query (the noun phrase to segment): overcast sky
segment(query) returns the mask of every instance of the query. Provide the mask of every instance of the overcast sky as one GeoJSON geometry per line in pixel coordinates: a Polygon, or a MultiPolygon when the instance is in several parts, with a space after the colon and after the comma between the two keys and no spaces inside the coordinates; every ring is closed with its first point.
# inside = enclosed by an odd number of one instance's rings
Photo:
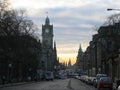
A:
{"type": "Polygon", "coordinates": [[[39,29],[40,30],[36,31],[36,35],[38,35],[40,39],[41,37],[41,33],[42,25],[43,23],[44,25],[47,14],[45,13],[48,12],[48,16],[50,20],[50,23],[53,24],[54,34],[54,40],[56,41],[57,47],[58,56],[62,62],[63,61],[65,60],[67,61],[71,58],[73,64],[76,60],[76,58],[78,51],[80,43],[84,52],[85,50],[89,44],[89,43],[92,39],[92,34],[93,36],[96,32],[97,33],[94,29],[95,26],[100,27],[105,21],[108,16],[115,13],[119,13],[116,11],[112,11],[108,12],[107,9],[108,8],[120,8],[120,0],[10,0],[12,4],[12,7],[16,9],[25,9],[27,12],[28,18],[34,21],[34,22],[38,27],[39,29]]]}

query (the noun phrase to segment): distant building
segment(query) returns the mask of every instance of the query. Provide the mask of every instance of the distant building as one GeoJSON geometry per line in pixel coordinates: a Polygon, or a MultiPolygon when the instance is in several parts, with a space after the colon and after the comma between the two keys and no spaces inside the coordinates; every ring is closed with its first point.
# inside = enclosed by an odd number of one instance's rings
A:
{"type": "Polygon", "coordinates": [[[99,39],[98,44],[100,49],[99,49],[96,51],[101,53],[97,56],[97,58],[100,62],[101,59],[101,70],[104,74],[105,73],[111,77],[112,77],[112,79],[116,81],[116,80],[120,79],[120,72],[119,67],[120,69],[120,63],[119,65],[120,61],[119,53],[120,45],[120,23],[115,23],[114,25],[102,26],[100,27],[98,31],[99,37],[99,39]]]}
{"type": "Polygon", "coordinates": [[[70,58],[68,64],[67,68],[70,69],[72,68],[71,61],[71,60],[70,58]]]}
{"type": "Polygon", "coordinates": [[[78,51],[78,53],[76,63],[76,72],[78,72],[80,74],[84,73],[83,72],[83,51],[81,47],[81,44],[78,51]]]}
{"type": "Polygon", "coordinates": [[[43,68],[41,68],[45,71],[54,71],[55,68],[58,63],[57,59],[57,55],[56,44],[54,41],[54,47],[53,44],[53,35],[54,37],[53,32],[53,25],[50,25],[50,21],[47,15],[45,22],[44,26],[43,24],[42,27],[42,60],[41,61],[43,65],[43,68]]]}
{"type": "Polygon", "coordinates": [[[114,80],[112,81],[116,81],[120,79],[120,68],[119,70],[120,66],[120,23],[116,23],[113,25],[101,26],[98,30],[98,34],[93,35],[92,41],[90,41],[89,45],[83,55],[83,58],[81,58],[79,53],[78,53],[76,65],[76,68],[79,72],[80,70],[82,65],[83,65],[83,69],[81,70],[86,71],[87,69],[87,74],[91,76],[94,76],[99,73],[104,73],[106,74],[114,80]],[[84,62],[81,62],[82,61],[84,62]]]}

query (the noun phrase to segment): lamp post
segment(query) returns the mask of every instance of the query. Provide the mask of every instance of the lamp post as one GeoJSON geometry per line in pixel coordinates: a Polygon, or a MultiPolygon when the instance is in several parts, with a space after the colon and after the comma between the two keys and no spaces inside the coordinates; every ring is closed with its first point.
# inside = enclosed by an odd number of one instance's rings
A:
{"type": "Polygon", "coordinates": [[[11,72],[12,64],[10,63],[8,64],[9,72],[9,84],[11,81],[11,72]]]}
{"type": "Polygon", "coordinates": [[[120,9],[116,9],[108,8],[107,11],[112,11],[113,10],[120,11],[120,9]]]}
{"type": "Polygon", "coordinates": [[[90,61],[88,59],[88,76],[90,76],[90,61]]]}
{"type": "Polygon", "coordinates": [[[29,70],[29,73],[28,80],[31,81],[32,77],[31,73],[32,75],[32,68],[29,68],[28,72],[29,70]]]}

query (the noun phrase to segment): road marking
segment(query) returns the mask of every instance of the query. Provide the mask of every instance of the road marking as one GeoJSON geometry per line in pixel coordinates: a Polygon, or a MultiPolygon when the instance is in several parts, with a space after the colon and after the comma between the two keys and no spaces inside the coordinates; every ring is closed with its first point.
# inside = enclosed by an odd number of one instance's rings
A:
{"type": "Polygon", "coordinates": [[[67,85],[68,89],[73,90],[74,90],[71,86],[71,78],[68,83],[68,87],[67,85]]]}

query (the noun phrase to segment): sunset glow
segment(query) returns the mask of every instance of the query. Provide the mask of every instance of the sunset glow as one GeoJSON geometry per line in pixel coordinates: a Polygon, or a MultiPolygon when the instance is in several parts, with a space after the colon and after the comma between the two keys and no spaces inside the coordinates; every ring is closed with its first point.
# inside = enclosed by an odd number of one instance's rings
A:
{"type": "Polygon", "coordinates": [[[56,0],[58,1],[54,0],[10,0],[11,3],[13,8],[18,9],[25,9],[27,12],[28,18],[29,18],[34,21],[34,23],[38,26],[39,30],[35,32],[37,33],[36,34],[41,40],[41,31],[42,25],[43,23],[44,25],[46,16],[47,16],[45,12],[48,12],[48,15],[50,19],[50,23],[53,24],[54,37],[54,41],[56,41],[57,51],[58,52],[57,54],[60,59],[60,62],[68,62],[69,59],[71,59],[73,65],[75,63],[78,52],[79,46],[81,43],[83,51],[85,51],[85,50],[89,44],[89,43],[92,39],[92,35],[98,32],[96,31],[92,28],[96,26],[98,27],[102,25],[108,15],[110,15],[116,12],[109,12],[109,14],[106,10],[106,8],[111,7],[116,7],[117,9],[117,5],[120,5],[120,4],[119,0],[116,0],[114,3],[114,0],[56,0]]]}

